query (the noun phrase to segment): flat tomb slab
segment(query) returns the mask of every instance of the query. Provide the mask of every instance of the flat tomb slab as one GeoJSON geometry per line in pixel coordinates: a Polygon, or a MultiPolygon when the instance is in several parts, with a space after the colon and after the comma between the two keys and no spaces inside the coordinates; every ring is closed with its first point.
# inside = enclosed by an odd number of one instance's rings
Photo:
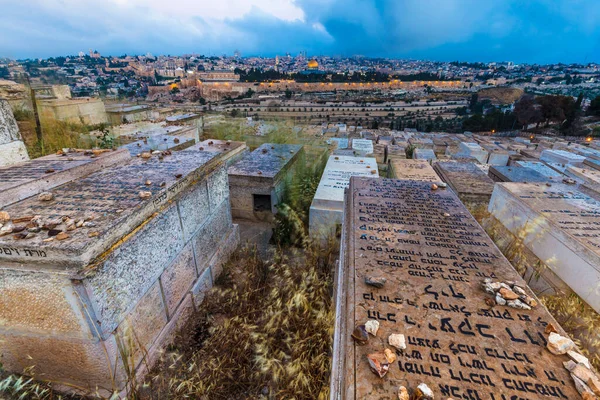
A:
{"type": "Polygon", "coordinates": [[[24,162],[8,167],[0,168],[0,208],[13,203],[92,173],[126,161],[130,159],[129,153],[124,148],[113,151],[104,152],[80,151],[74,151],[61,155],[50,155],[24,162]]]}
{"type": "Polygon", "coordinates": [[[331,389],[338,399],[397,399],[398,387],[404,385],[412,392],[423,382],[433,391],[435,399],[541,399],[549,392],[557,394],[547,398],[578,399],[579,395],[563,363],[568,357],[552,355],[546,348],[545,327],[551,323],[560,330],[556,322],[543,306],[539,305],[531,310],[522,310],[500,305],[489,306],[485,300],[493,298],[481,288],[485,277],[496,281],[514,281],[533,297],[531,291],[452,191],[445,189],[432,190],[429,183],[417,181],[351,178],[347,207],[336,301],[338,323],[334,337],[334,353],[331,389]],[[367,356],[395,348],[387,343],[391,334],[404,334],[406,349],[393,351],[398,359],[390,364],[388,372],[382,379],[371,370],[367,356]],[[350,338],[354,328],[370,320],[379,321],[379,331],[360,347],[350,338]],[[383,287],[370,286],[364,282],[367,277],[386,278],[383,287]]]}
{"type": "MultiPolygon", "coordinates": [[[[43,230],[24,239],[15,239],[14,233],[0,237],[0,260],[18,262],[52,264],[61,267],[83,267],[160,209],[175,196],[198,179],[219,162],[213,161],[215,153],[199,152],[179,152],[161,159],[153,155],[148,161],[137,157],[126,164],[105,169],[51,190],[54,199],[50,201],[42,201],[35,197],[29,198],[5,208],[13,220],[13,226],[24,226],[27,222],[14,222],[15,219],[38,216],[45,222],[56,221],[68,217],[74,220],[87,219],[93,225],[66,232],[69,237],[63,240],[44,241],[49,239],[49,231],[43,230]],[[150,192],[149,197],[143,198],[139,192],[150,192]]],[[[64,222],[55,228],[65,230],[64,222]]]]}
{"type": "Polygon", "coordinates": [[[488,172],[488,176],[496,182],[549,182],[553,180],[532,169],[526,167],[510,166],[490,166],[488,172]]]}
{"type": "Polygon", "coordinates": [[[373,141],[369,139],[352,139],[352,149],[354,150],[358,153],[364,155],[368,154],[372,154],[374,152],[374,148],[373,141]]]}
{"type": "Polygon", "coordinates": [[[203,151],[213,153],[217,153],[219,157],[227,161],[227,165],[230,165],[240,159],[244,153],[248,151],[248,148],[245,142],[232,141],[226,140],[208,139],[189,147],[181,151],[203,151]]]}
{"type": "Polygon", "coordinates": [[[400,159],[392,159],[390,163],[392,173],[391,178],[420,181],[433,182],[440,182],[441,179],[427,160],[407,159],[404,160],[400,159]]]}
{"type": "Polygon", "coordinates": [[[360,176],[378,178],[379,176],[376,158],[363,157],[339,156],[330,156],[325,168],[310,208],[310,231],[312,235],[319,233],[328,234],[330,228],[342,223],[342,219],[344,200],[344,190],[348,187],[351,176],[360,176]]]}
{"type": "Polygon", "coordinates": [[[268,178],[276,178],[283,171],[287,168],[289,163],[294,160],[302,149],[302,145],[265,143],[252,152],[246,154],[238,161],[229,168],[228,173],[232,176],[244,176],[268,178]]]}
{"type": "Polygon", "coordinates": [[[438,162],[434,164],[434,169],[442,179],[445,182],[456,192],[461,200],[465,202],[485,203],[486,205],[490,198],[494,187],[494,183],[491,178],[476,165],[470,162],[465,163],[459,162],[438,162]]]}
{"type": "Polygon", "coordinates": [[[496,187],[488,208],[489,212],[512,233],[523,237],[523,243],[530,250],[591,307],[600,313],[600,294],[597,289],[600,279],[600,200],[580,191],[572,185],[560,184],[553,184],[549,187],[544,184],[498,183],[496,187]]]}
{"type": "Polygon", "coordinates": [[[549,178],[561,178],[565,175],[548,166],[544,163],[539,161],[517,161],[514,163],[518,166],[524,167],[532,169],[549,178]]]}
{"type": "Polygon", "coordinates": [[[194,144],[195,140],[191,138],[167,135],[154,135],[138,141],[127,144],[120,147],[127,149],[133,157],[145,152],[171,150],[181,150],[194,144]]]}
{"type": "Polygon", "coordinates": [[[569,165],[566,168],[565,172],[569,175],[582,182],[584,186],[588,187],[588,188],[597,192],[600,192],[600,171],[596,170],[592,168],[582,168],[569,165]]]}

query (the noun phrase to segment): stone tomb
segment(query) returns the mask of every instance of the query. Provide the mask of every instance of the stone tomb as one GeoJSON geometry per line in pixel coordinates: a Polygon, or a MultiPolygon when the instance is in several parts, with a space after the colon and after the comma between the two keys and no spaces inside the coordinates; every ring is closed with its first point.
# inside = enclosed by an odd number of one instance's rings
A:
{"type": "Polygon", "coordinates": [[[147,160],[136,158],[124,165],[111,167],[51,190],[54,200],[42,201],[35,196],[5,208],[11,217],[13,226],[26,226],[26,230],[0,237],[0,357],[4,369],[15,373],[34,365],[37,375],[50,380],[105,390],[121,390],[125,382],[124,362],[141,375],[147,365],[152,365],[159,349],[171,340],[175,331],[187,318],[193,307],[199,306],[206,291],[219,274],[222,265],[239,242],[239,232],[231,220],[227,174],[223,161],[212,152],[177,152],[160,160],[155,156],[147,160]],[[38,224],[34,215],[45,225],[45,229],[35,233],[38,224]],[[126,360],[121,359],[119,348],[131,354],[126,360]]]}
{"type": "Polygon", "coordinates": [[[468,208],[472,210],[480,206],[487,206],[494,187],[494,181],[484,172],[473,163],[449,162],[440,162],[434,163],[434,169],[439,175],[459,197],[468,208]]]}
{"type": "Polygon", "coordinates": [[[523,238],[523,245],[536,256],[543,266],[541,277],[551,285],[561,289],[564,283],[596,311],[600,313],[600,201],[589,196],[566,184],[553,184],[549,187],[544,184],[503,183],[496,185],[489,207],[489,211],[495,219],[514,236],[523,238]],[[558,285],[552,283],[556,276],[561,280],[558,285]]]}
{"type": "Polygon", "coordinates": [[[229,167],[228,171],[231,199],[232,217],[253,220],[273,221],[273,215],[277,212],[276,207],[282,196],[286,180],[292,176],[294,163],[304,156],[302,145],[280,144],[265,143],[250,153],[245,153],[241,159],[229,167]]]}
{"type": "Polygon", "coordinates": [[[360,156],[364,156],[368,154],[373,154],[374,150],[373,141],[369,139],[352,139],[352,148],[356,153],[356,154],[360,156]]]}
{"type": "Polygon", "coordinates": [[[327,163],[311,205],[309,213],[309,230],[312,237],[326,238],[330,234],[335,232],[338,226],[342,223],[344,200],[344,190],[348,187],[351,176],[379,177],[377,162],[375,158],[342,156],[330,156],[327,163]]]}
{"type": "Polygon", "coordinates": [[[233,164],[239,160],[244,154],[248,152],[248,148],[245,142],[213,139],[207,139],[183,150],[184,151],[202,151],[214,153],[221,153],[226,156],[228,166],[233,164]]]}
{"type": "Polygon", "coordinates": [[[566,166],[566,174],[572,177],[583,184],[586,187],[596,192],[600,192],[600,171],[593,169],[587,168],[581,168],[570,165],[566,166]]]}
{"type": "Polygon", "coordinates": [[[432,149],[428,149],[416,148],[413,153],[413,158],[415,159],[422,160],[426,160],[430,162],[431,163],[432,161],[437,159],[436,155],[432,149]]]}
{"type": "Polygon", "coordinates": [[[559,164],[566,165],[568,164],[578,166],[582,166],[585,157],[567,151],[561,150],[545,150],[541,152],[540,159],[542,161],[553,164],[559,164]]]}
{"type": "Polygon", "coordinates": [[[564,178],[564,174],[563,174],[548,166],[544,163],[539,161],[517,161],[514,163],[518,166],[529,168],[534,170],[547,177],[555,180],[564,178]]]}
{"type": "Polygon", "coordinates": [[[404,160],[390,160],[390,177],[392,178],[409,180],[431,182],[440,182],[442,181],[428,161],[424,160],[408,159],[404,160]]]}
{"type": "Polygon", "coordinates": [[[488,175],[494,182],[550,182],[552,179],[532,169],[524,167],[514,166],[489,166],[488,175]]]}
{"type": "Polygon", "coordinates": [[[8,167],[0,167],[0,208],[13,203],[92,173],[126,161],[130,159],[129,152],[125,148],[112,151],[75,150],[59,155],[50,155],[24,162],[8,167]]]}
{"type": "Polygon", "coordinates": [[[157,135],[153,136],[150,136],[144,139],[121,146],[122,148],[126,148],[132,156],[137,156],[144,152],[171,150],[175,151],[184,149],[194,144],[196,142],[193,138],[165,135],[157,135]]]}
{"type": "Polygon", "coordinates": [[[445,189],[432,190],[430,183],[401,180],[372,180],[352,178],[348,194],[339,269],[336,278],[336,318],[331,386],[332,399],[397,399],[399,386],[404,385],[411,393],[423,382],[432,390],[435,399],[573,399],[581,398],[563,364],[569,357],[552,355],[546,348],[546,326],[551,323],[564,335],[557,323],[542,305],[529,310],[487,304],[493,298],[483,290],[482,283],[486,277],[495,281],[514,281],[533,297],[532,292],[452,191],[445,189]],[[389,364],[388,373],[382,379],[371,370],[367,356],[383,352],[387,347],[398,359],[389,364]],[[368,343],[360,346],[350,337],[356,326],[365,324],[370,319],[380,323],[376,336],[369,335],[368,343]],[[406,349],[397,349],[388,344],[390,334],[404,335],[406,349]],[[366,277],[387,279],[382,287],[366,285],[366,277]]]}

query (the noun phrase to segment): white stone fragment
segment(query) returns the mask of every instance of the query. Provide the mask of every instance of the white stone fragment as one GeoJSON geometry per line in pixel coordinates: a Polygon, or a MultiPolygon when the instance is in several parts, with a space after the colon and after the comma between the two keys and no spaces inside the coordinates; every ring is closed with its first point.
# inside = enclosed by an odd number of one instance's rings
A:
{"type": "Polygon", "coordinates": [[[376,336],[377,332],[379,328],[379,322],[375,320],[368,320],[365,324],[365,330],[370,334],[374,336],[376,336]]]}
{"type": "Polygon", "coordinates": [[[588,358],[577,352],[572,350],[567,352],[567,355],[574,361],[575,365],[578,364],[582,364],[589,369],[591,369],[591,365],[588,358]]]}
{"type": "Polygon", "coordinates": [[[434,394],[432,390],[424,383],[420,383],[417,388],[425,398],[434,400],[434,394]]]}
{"type": "Polygon", "coordinates": [[[531,307],[521,301],[522,300],[517,299],[515,300],[507,301],[507,305],[513,308],[527,310],[531,310],[531,307]]]}
{"type": "Polygon", "coordinates": [[[496,294],[495,300],[498,305],[506,305],[507,303],[507,302],[500,294],[496,294]]]}
{"type": "Polygon", "coordinates": [[[402,334],[391,334],[388,339],[389,344],[394,347],[400,350],[402,350],[406,349],[406,345],[405,336],[402,334]]]}
{"type": "Polygon", "coordinates": [[[554,354],[558,355],[565,354],[569,351],[575,349],[575,343],[570,339],[553,332],[549,334],[547,346],[548,350],[554,354]]]}

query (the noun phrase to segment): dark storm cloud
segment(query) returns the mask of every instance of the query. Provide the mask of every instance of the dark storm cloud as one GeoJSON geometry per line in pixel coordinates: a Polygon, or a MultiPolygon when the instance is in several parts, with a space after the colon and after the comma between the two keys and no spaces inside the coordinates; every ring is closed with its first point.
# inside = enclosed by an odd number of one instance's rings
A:
{"type": "MultiPolygon", "coordinates": [[[[232,53],[236,48],[246,55],[297,53],[303,49],[310,54],[356,55],[481,61],[508,60],[519,62],[575,62],[600,61],[600,0],[496,0],[492,1],[472,0],[295,0],[295,6],[301,10],[298,18],[279,19],[268,12],[268,7],[254,7],[236,17],[186,14],[186,7],[179,7],[181,14],[166,14],[155,8],[155,2],[130,4],[127,0],[120,0],[116,3],[102,0],[37,0],[25,1],[0,0],[0,56],[23,57],[45,57],[95,48],[104,54],[145,53],[177,54],[194,52],[215,54],[232,53]]],[[[178,4],[189,0],[172,0],[178,4]]],[[[260,6],[262,0],[253,0],[260,6]]]]}

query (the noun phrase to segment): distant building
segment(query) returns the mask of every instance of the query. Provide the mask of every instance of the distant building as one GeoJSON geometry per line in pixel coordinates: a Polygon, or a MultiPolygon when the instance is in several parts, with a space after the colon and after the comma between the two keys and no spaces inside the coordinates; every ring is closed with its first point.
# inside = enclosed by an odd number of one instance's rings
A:
{"type": "Polygon", "coordinates": [[[240,75],[235,73],[230,70],[215,70],[209,71],[199,72],[198,76],[200,81],[213,82],[236,82],[240,80],[240,75]]]}

